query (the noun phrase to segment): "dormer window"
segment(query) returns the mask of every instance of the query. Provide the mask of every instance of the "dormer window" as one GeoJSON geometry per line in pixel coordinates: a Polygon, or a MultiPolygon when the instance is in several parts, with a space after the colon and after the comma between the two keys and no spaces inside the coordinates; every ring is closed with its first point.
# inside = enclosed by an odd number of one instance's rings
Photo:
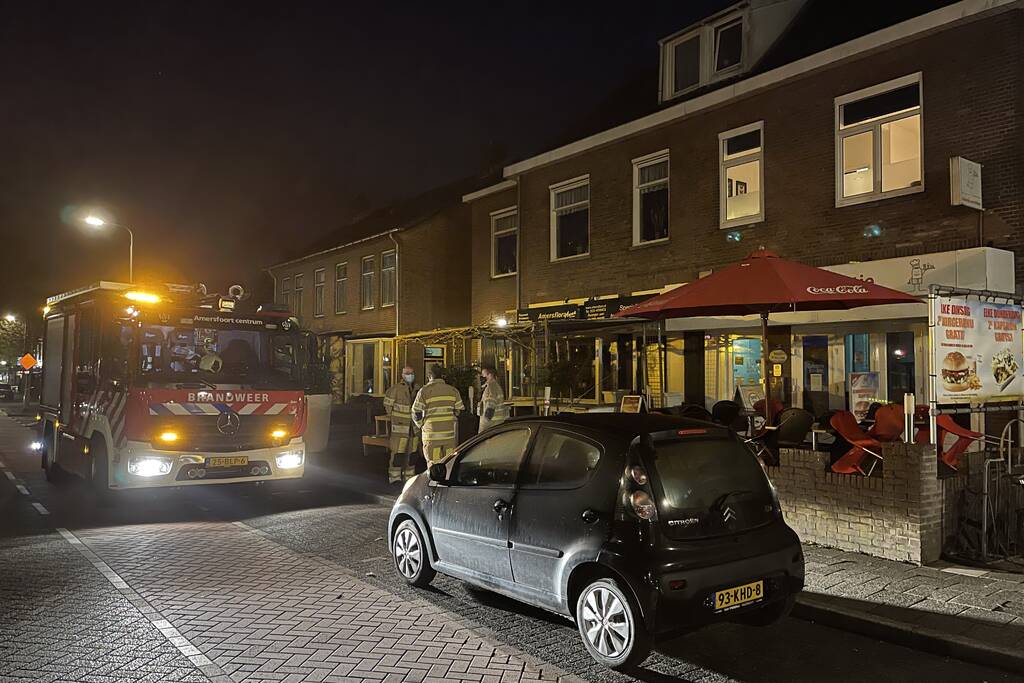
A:
{"type": "Polygon", "coordinates": [[[744,15],[740,12],[734,12],[705,25],[685,32],[662,42],[662,76],[661,101],[667,101],[699,87],[709,84],[740,71],[744,60],[744,15]]]}

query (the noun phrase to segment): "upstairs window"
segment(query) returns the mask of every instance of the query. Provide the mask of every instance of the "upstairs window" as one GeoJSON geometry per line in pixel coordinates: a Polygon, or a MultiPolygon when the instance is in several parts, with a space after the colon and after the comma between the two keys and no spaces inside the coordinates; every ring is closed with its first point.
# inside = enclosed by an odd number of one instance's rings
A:
{"type": "Polygon", "coordinates": [[[551,215],[551,261],[589,255],[589,176],[585,176],[550,187],[551,215]]]}
{"type": "Polygon", "coordinates": [[[381,303],[382,307],[392,306],[395,304],[397,283],[396,276],[397,268],[397,256],[395,251],[393,250],[381,253],[381,303]]]}
{"type": "Polygon", "coordinates": [[[289,276],[281,279],[281,282],[278,303],[284,306],[290,306],[291,279],[289,276]]]}
{"type": "Polygon", "coordinates": [[[836,205],[842,206],[923,191],[923,155],[921,74],[917,73],[837,98],[835,102],[836,136],[836,205]]]}
{"type": "Polygon", "coordinates": [[[634,181],[633,202],[633,242],[634,246],[668,239],[669,155],[669,151],[665,150],[660,152],[637,159],[633,161],[633,177],[634,181]]]}
{"type": "Polygon", "coordinates": [[[666,101],[689,91],[732,75],[743,69],[744,47],[744,21],[742,13],[733,13],[714,22],[687,32],[662,42],[662,73],[661,100],[666,101]]]}
{"type": "Polygon", "coordinates": [[[720,162],[720,228],[750,224],[764,219],[763,177],[763,121],[719,134],[720,162]]]}
{"type": "Polygon", "coordinates": [[[325,269],[321,268],[314,271],[314,317],[320,317],[324,316],[325,269]]]}
{"type": "Polygon", "coordinates": [[[492,213],[490,217],[491,229],[491,277],[496,278],[517,274],[518,226],[518,218],[517,209],[513,207],[492,213]]]}
{"type": "Polygon", "coordinates": [[[301,316],[303,307],[303,283],[304,277],[301,273],[294,276],[294,284],[292,312],[297,316],[301,316]]]}
{"type": "Polygon", "coordinates": [[[361,283],[360,281],[361,307],[362,310],[369,310],[375,307],[375,298],[374,294],[375,278],[375,257],[371,255],[363,258],[361,262],[361,283]]]}
{"type": "Polygon", "coordinates": [[[347,263],[336,263],[335,270],[334,299],[334,310],[336,314],[342,314],[346,312],[347,292],[347,263]]]}

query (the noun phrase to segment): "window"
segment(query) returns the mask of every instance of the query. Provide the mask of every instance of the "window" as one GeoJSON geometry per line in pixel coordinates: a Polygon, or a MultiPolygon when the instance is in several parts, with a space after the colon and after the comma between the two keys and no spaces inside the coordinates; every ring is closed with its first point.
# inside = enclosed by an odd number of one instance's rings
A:
{"type": "Polygon", "coordinates": [[[397,282],[396,277],[397,256],[396,251],[392,250],[381,253],[381,303],[382,307],[391,306],[395,305],[396,293],[396,286],[397,282]]]}
{"type": "Polygon", "coordinates": [[[720,162],[720,227],[750,224],[764,219],[763,177],[763,121],[719,134],[720,162]]]}
{"type": "Polygon", "coordinates": [[[922,160],[923,156],[921,74],[918,73],[837,98],[835,102],[836,148],[836,205],[841,206],[923,191],[922,160]]]}
{"type": "Polygon", "coordinates": [[[314,270],[314,317],[324,317],[324,311],[325,269],[320,269],[314,270]]]}
{"type": "Polygon", "coordinates": [[[523,488],[537,488],[568,489],[581,487],[587,482],[599,463],[601,452],[597,446],[566,433],[545,429],[541,433],[531,455],[523,483],[523,488]]]}
{"type": "Polygon", "coordinates": [[[733,13],[715,22],[692,30],[662,42],[662,74],[661,101],[665,101],[694,89],[732,75],[742,69],[744,53],[744,21],[742,13],[733,13]]]}
{"type": "Polygon", "coordinates": [[[346,352],[351,360],[351,365],[349,369],[349,395],[371,395],[380,393],[375,385],[378,346],[376,341],[367,341],[365,342],[349,342],[346,352]]]}
{"type": "Polygon", "coordinates": [[[551,261],[556,260],[584,256],[589,254],[589,175],[550,187],[551,207],[551,261]]]}
{"type": "Polygon", "coordinates": [[[346,312],[347,292],[347,263],[338,263],[335,267],[334,302],[334,310],[336,314],[342,314],[346,312]]]}
{"type": "Polygon", "coordinates": [[[301,274],[295,274],[294,279],[293,302],[292,311],[296,316],[302,316],[303,300],[303,282],[304,276],[301,274]]]}
{"type": "Polygon", "coordinates": [[[360,284],[361,306],[363,310],[373,309],[375,299],[374,295],[375,265],[375,256],[365,256],[361,262],[361,280],[360,284]]]}
{"type": "Polygon", "coordinates": [[[492,262],[491,277],[496,278],[517,274],[518,226],[517,208],[513,207],[492,213],[490,217],[491,227],[491,250],[492,262]]]}
{"type": "Polygon", "coordinates": [[[286,277],[281,280],[281,283],[279,297],[279,304],[290,307],[290,299],[291,277],[286,277]]]}
{"type": "Polygon", "coordinates": [[[457,485],[470,486],[492,486],[511,487],[515,482],[521,461],[530,439],[530,429],[513,429],[496,434],[475,445],[459,458],[450,479],[457,485]]]}
{"type": "Polygon", "coordinates": [[[633,195],[633,245],[668,239],[669,154],[666,150],[633,161],[634,190],[633,195]]]}

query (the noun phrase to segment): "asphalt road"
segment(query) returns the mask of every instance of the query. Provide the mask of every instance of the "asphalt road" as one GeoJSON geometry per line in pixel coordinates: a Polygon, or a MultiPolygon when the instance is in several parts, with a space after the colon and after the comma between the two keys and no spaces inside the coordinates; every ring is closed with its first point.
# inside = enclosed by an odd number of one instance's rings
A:
{"type": "MultiPolygon", "coordinates": [[[[264,533],[266,538],[297,553],[352,571],[364,581],[390,595],[409,600],[425,600],[446,615],[468,623],[484,636],[588,681],[902,681],[915,680],[963,681],[1015,681],[1021,678],[1001,671],[951,660],[792,618],[767,630],[724,623],[664,644],[632,677],[610,672],[591,663],[571,622],[440,576],[428,590],[411,589],[398,579],[391,566],[383,535],[388,512],[387,508],[337,485],[335,473],[344,470],[342,454],[323,459],[330,467],[313,463],[303,480],[266,486],[195,487],[157,492],[127,493],[114,507],[99,507],[85,484],[71,479],[58,486],[45,482],[36,457],[24,450],[25,435],[4,417],[0,419],[0,456],[9,475],[0,476],[0,567],[16,574],[27,539],[46,536],[61,526],[82,537],[101,537],[106,528],[133,529],[142,540],[148,525],[192,525],[213,522],[241,522],[264,533]]],[[[141,568],[166,562],[167,553],[189,553],[189,547],[174,548],[165,538],[162,544],[139,542],[131,554],[141,568]]],[[[35,545],[35,561],[46,565],[48,553],[61,554],[58,535],[52,543],[35,545]]],[[[0,618],[0,628],[17,629],[21,611],[6,611],[0,618]]],[[[262,561],[246,552],[240,564],[262,561]]],[[[37,593],[24,587],[18,594],[30,599],[37,593]]],[[[151,585],[139,589],[142,598],[150,597],[151,585]]],[[[83,604],[72,609],[90,610],[97,607],[83,604]]],[[[343,456],[361,459],[361,452],[343,456]]]]}

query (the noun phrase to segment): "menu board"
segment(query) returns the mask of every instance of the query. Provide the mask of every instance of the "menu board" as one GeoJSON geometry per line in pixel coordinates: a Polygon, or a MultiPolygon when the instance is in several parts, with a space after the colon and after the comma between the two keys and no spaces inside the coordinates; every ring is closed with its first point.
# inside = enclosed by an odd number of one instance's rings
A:
{"type": "Polygon", "coordinates": [[[879,397],[880,377],[878,372],[851,372],[849,376],[849,399],[851,410],[859,422],[866,417],[870,405],[875,402],[884,403],[879,397]]]}
{"type": "Polygon", "coordinates": [[[938,403],[972,403],[1017,400],[1024,394],[1024,351],[1021,332],[1022,310],[1021,305],[992,303],[973,298],[953,296],[935,298],[934,362],[937,399],[938,403]]]}

